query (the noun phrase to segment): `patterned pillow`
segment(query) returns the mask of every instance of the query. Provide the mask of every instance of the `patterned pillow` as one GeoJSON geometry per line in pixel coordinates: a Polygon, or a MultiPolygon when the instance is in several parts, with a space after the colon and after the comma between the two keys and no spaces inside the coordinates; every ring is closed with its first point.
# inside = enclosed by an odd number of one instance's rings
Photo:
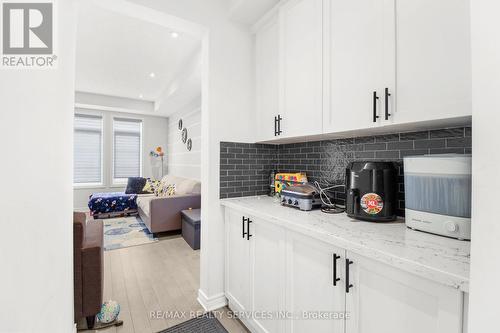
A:
{"type": "Polygon", "coordinates": [[[164,183],[162,182],[155,193],[156,196],[161,197],[170,196],[175,195],[176,189],[176,185],[174,184],[170,184],[164,183]]]}
{"type": "Polygon", "coordinates": [[[156,180],[152,180],[149,178],[148,178],[144,187],[142,190],[143,193],[155,193],[157,189],[160,185],[160,181],[156,180]]]}

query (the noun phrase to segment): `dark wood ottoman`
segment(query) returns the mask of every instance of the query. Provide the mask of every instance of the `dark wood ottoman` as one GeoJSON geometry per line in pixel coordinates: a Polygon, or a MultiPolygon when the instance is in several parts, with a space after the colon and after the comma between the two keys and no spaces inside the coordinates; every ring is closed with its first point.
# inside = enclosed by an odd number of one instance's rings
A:
{"type": "Polygon", "coordinates": [[[182,235],[185,240],[190,246],[194,250],[198,250],[200,247],[200,238],[201,216],[201,209],[193,209],[189,210],[181,210],[182,231],[182,235]]]}

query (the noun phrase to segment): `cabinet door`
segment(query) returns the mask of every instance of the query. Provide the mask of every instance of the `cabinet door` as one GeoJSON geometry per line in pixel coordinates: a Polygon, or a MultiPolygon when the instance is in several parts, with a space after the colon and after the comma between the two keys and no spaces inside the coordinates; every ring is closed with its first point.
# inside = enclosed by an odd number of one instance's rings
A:
{"type": "Polygon", "coordinates": [[[281,125],[282,133],[281,137],[290,137],[315,134],[321,134],[322,128],[322,0],[291,0],[281,7],[279,12],[280,26],[280,114],[283,118],[281,125]]]}
{"type": "Polygon", "coordinates": [[[279,94],[279,63],[278,59],[279,49],[279,32],[277,15],[276,15],[256,33],[256,77],[257,111],[258,126],[257,133],[257,141],[263,141],[275,139],[275,129],[274,120],[279,112],[278,108],[279,94]]]}
{"type": "Polygon", "coordinates": [[[368,128],[380,124],[382,118],[373,120],[373,110],[375,105],[378,116],[382,117],[382,89],[384,72],[384,32],[386,25],[384,21],[384,14],[387,7],[384,1],[376,0],[358,0],[354,1],[336,0],[325,0],[325,62],[326,66],[325,75],[325,97],[326,95],[324,118],[324,132],[346,131],[361,128],[368,128]],[[374,92],[380,98],[374,101],[374,92]]]}
{"type": "Polygon", "coordinates": [[[378,262],[348,252],[346,257],[353,262],[349,266],[349,280],[352,286],[346,294],[346,312],[351,316],[346,321],[346,333],[371,333],[375,332],[394,333],[462,333],[462,294],[459,290],[444,286],[436,283],[399,270],[378,262]]]}
{"type": "Polygon", "coordinates": [[[289,232],[287,236],[287,282],[286,297],[287,311],[297,318],[287,321],[287,332],[301,333],[306,332],[313,332],[317,333],[326,332],[333,333],[344,332],[345,298],[343,267],[345,261],[344,250],[328,245],[304,236],[289,232]],[[336,275],[340,280],[333,284],[334,274],[334,255],[340,256],[336,261],[336,275]],[[314,317],[322,314],[330,316],[329,319],[314,317]]]}
{"type": "Polygon", "coordinates": [[[391,122],[400,123],[467,116],[471,116],[471,75],[470,16],[469,0],[396,0],[396,19],[397,33],[396,37],[397,53],[397,73],[396,108],[393,113],[394,117],[391,122]]]}
{"type": "Polygon", "coordinates": [[[226,208],[225,213],[226,248],[225,251],[226,256],[225,260],[226,270],[225,293],[233,310],[240,311],[249,311],[250,284],[249,275],[250,277],[249,249],[249,241],[243,237],[243,214],[231,209],[226,208]]]}
{"type": "Polygon", "coordinates": [[[284,308],[285,276],[284,229],[263,220],[251,218],[250,229],[251,236],[250,254],[252,266],[251,271],[251,289],[252,295],[251,297],[252,309],[255,315],[254,322],[261,332],[272,332],[274,333],[283,332],[283,321],[279,316],[284,308]]]}

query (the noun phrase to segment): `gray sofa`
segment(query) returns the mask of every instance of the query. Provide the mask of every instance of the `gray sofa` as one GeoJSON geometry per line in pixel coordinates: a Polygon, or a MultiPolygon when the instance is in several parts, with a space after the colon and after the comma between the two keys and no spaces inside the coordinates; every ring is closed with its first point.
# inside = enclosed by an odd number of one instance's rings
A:
{"type": "Polygon", "coordinates": [[[181,211],[187,209],[201,208],[201,183],[196,180],[169,175],[165,175],[162,180],[168,184],[176,184],[176,190],[175,195],[162,197],[157,197],[153,194],[139,195],[137,199],[138,211],[139,215],[148,228],[150,232],[154,233],[177,230],[181,230],[181,211]]]}

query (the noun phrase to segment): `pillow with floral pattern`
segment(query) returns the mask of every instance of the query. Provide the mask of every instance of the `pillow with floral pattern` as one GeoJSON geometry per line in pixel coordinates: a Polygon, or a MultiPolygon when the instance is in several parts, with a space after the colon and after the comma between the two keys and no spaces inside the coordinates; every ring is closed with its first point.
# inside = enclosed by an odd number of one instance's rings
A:
{"type": "Polygon", "coordinates": [[[160,185],[160,181],[158,180],[153,180],[149,178],[148,178],[144,187],[142,191],[144,193],[155,193],[157,189],[160,185]]]}

